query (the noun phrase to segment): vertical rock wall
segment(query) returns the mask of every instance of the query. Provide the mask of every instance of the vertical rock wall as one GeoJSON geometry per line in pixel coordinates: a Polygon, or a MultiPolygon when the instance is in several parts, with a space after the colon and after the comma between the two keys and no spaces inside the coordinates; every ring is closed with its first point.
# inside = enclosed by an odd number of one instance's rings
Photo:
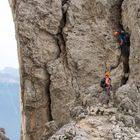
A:
{"type": "MultiPolygon", "coordinates": [[[[69,113],[70,107],[77,102],[80,103],[88,92],[97,93],[99,88],[99,82],[104,73],[105,69],[105,62],[109,66],[112,64],[116,63],[117,54],[115,51],[115,45],[113,37],[113,31],[121,28],[120,22],[121,18],[121,1],[91,1],[89,0],[79,1],[65,1],[62,6],[62,13],[63,15],[61,21],[65,22],[61,26],[61,37],[59,33],[60,49],[60,54],[59,58],[54,61],[52,61],[48,64],[51,82],[50,88],[51,94],[51,98],[52,114],[53,118],[56,122],[64,124],[70,118],[69,113]]],[[[118,72],[117,69],[113,74],[120,73],[121,75],[121,67],[118,72]]],[[[96,104],[96,100],[93,99],[93,104],[96,104]]],[[[114,80],[113,79],[114,83],[120,80],[114,80]]],[[[119,79],[119,75],[117,78],[119,79]]]]}
{"type": "MultiPolygon", "coordinates": [[[[16,36],[18,44],[19,59],[21,75],[21,97],[22,119],[22,140],[38,140],[45,128],[45,123],[54,120],[59,127],[71,120],[71,108],[77,104],[81,104],[86,94],[93,93],[97,93],[99,89],[99,82],[105,71],[105,64],[109,66],[117,62],[117,54],[113,36],[113,32],[121,28],[121,11],[122,0],[10,0],[16,31],[16,36]]],[[[134,8],[131,12],[128,7],[131,7],[130,1],[124,1],[123,8],[123,22],[125,29],[130,31],[132,38],[131,37],[132,46],[130,60],[131,73],[129,78],[137,78],[136,73],[139,73],[139,55],[138,51],[139,46],[138,42],[139,38],[138,29],[139,31],[139,25],[134,15],[130,21],[126,17],[130,18],[131,13],[135,14],[134,8]],[[132,69],[135,62],[135,70],[132,69]]],[[[120,64],[119,67],[112,72],[112,82],[115,87],[119,87],[122,73],[122,67],[120,64]]],[[[97,100],[94,97],[91,103],[96,105],[97,100]]],[[[137,3],[133,5],[137,7],[137,3]]]]}
{"type": "Polygon", "coordinates": [[[127,30],[131,35],[131,42],[129,63],[130,67],[130,73],[129,80],[127,85],[123,87],[122,92],[124,97],[128,96],[131,100],[136,105],[137,109],[136,115],[140,116],[140,105],[139,100],[140,102],[140,23],[140,1],[138,0],[134,1],[128,0],[124,0],[122,7],[122,19],[123,25],[126,31],[127,30]],[[125,95],[125,94],[126,93],[128,94],[125,95]]]}
{"type": "Polygon", "coordinates": [[[140,75],[140,69],[139,71],[140,65],[140,48],[139,50],[140,46],[140,1],[138,0],[132,1],[128,0],[128,1],[125,0],[123,5],[122,8],[123,9],[122,14],[124,16],[122,16],[124,28],[130,32],[131,34],[131,47],[130,64],[131,73],[130,76],[130,81],[139,81],[140,75]]]}
{"type": "Polygon", "coordinates": [[[54,1],[48,1],[44,0],[39,1],[35,0],[30,1],[30,0],[25,1],[23,0],[19,0],[15,1],[10,1],[12,7],[13,15],[15,23],[16,31],[16,37],[18,44],[19,60],[21,73],[21,97],[22,119],[22,139],[29,140],[38,139],[41,133],[44,131],[45,123],[52,120],[51,107],[50,88],[49,90],[50,82],[50,76],[47,70],[47,64],[49,61],[57,59],[60,52],[57,43],[55,36],[58,32],[61,18],[62,18],[61,5],[61,1],[58,0],[54,1]]]}

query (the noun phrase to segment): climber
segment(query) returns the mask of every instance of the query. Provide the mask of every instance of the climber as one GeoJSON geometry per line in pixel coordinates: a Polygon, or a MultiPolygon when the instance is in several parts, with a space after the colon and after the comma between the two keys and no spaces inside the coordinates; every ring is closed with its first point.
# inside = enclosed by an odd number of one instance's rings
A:
{"type": "Polygon", "coordinates": [[[129,62],[130,46],[130,35],[126,32],[122,30],[123,31],[118,31],[114,32],[114,37],[115,37],[118,44],[119,49],[120,47],[121,53],[121,54],[119,58],[118,57],[118,62],[115,66],[111,66],[110,68],[111,70],[117,68],[120,63],[121,60],[123,63],[123,68],[124,76],[122,80],[122,84],[125,84],[125,79],[128,79],[130,69],[129,71],[129,62]]]}
{"type": "Polygon", "coordinates": [[[130,49],[130,35],[126,32],[122,30],[123,31],[117,32],[119,31],[115,32],[114,33],[114,37],[116,37],[118,44],[119,47],[121,48],[121,52],[123,56],[128,57],[129,57],[130,49]]]}
{"type": "Polygon", "coordinates": [[[105,97],[104,102],[103,100],[103,104],[108,104],[109,102],[110,97],[111,83],[110,72],[108,69],[105,73],[105,77],[101,80],[100,85],[103,89],[105,97]]]}

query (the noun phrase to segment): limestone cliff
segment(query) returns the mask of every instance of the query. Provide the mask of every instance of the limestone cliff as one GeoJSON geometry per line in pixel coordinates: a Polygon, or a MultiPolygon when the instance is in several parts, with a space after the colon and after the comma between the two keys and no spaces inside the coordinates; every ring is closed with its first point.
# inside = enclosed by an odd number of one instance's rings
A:
{"type": "Polygon", "coordinates": [[[10,139],[6,137],[5,134],[5,129],[4,128],[0,128],[0,140],[8,140],[10,139]]]}
{"type": "MultiPolygon", "coordinates": [[[[33,140],[46,139],[56,132],[59,128],[73,120],[74,121],[76,116],[83,112],[87,112],[87,117],[84,117],[84,120],[79,120],[76,126],[71,123],[72,130],[76,129],[76,132],[83,133],[83,139],[94,139],[95,135],[90,136],[86,131],[90,130],[94,131],[92,125],[105,127],[104,124],[110,124],[110,126],[106,131],[111,135],[110,140],[117,129],[122,135],[121,129],[126,135],[125,124],[126,120],[133,120],[139,123],[140,117],[140,106],[139,102],[140,96],[140,84],[139,80],[140,76],[139,68],[140,64],[139,36],[139,31],[140,27],[139,22],[140,4],[139,0],[78,0],[9,0],[12,11],[15,24],[17,44],[19,57],[21,81],[21,98],[22,120],[22,140],[33,140]],[[125,85],[122,86],[121,80],[123,76],[123,69],[121,63],[115,70],[111,71],[111,75],[114,95],[117,93],[113,102],[114,103],[121,108],[121,106],[130,107],[131,113],[127,116],[120,114],[124,116],[114,120],[120,122],[122,117],[124,121],[124,129],[119,128],[117,124],[109,123],[105,123],[109,118],[109,113],[113,111],[104,110],[104,112],[109,112],[104,119],[99,117],[101,123],[96,122],[96,113],[93,119],[93,124],[89,123],[89,115],[92,114],[91,108],[95,108],[99,102],[99,97],[101,94],[101,90],[99,86],[99,80],[103,77],[106,65],[108,67],[117,62],[119,54],[118,50],[115,48],[116,44],[113,37],[113,31],[124,29],[131,34],[130,74],[128,80],[125,85]],[[114,130],[112,127],[114,124],[114,130]]],[[[79,137],[72,133],[67,136],[70,137],[79,137]]],[[[102,135],[102,136],[98,135],[98,138],[110,139],[102,135]]],[[[115,110],[113,114],[119,114],[118,110],[115,110]]],[[[137,123],[134,126],[138,128],[137,123]]],[[[99,132],[97,128],[96,132],[99,132]]],[[[65,125],[63,129],[65,130],[65,125]]]]}

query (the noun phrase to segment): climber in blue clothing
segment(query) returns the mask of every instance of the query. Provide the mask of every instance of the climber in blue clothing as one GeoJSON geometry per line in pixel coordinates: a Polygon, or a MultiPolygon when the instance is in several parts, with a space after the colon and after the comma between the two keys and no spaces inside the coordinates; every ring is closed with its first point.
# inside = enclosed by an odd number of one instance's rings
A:
{"type": "Polygon", "coordinates": [[[121,32],[114,32],[114,36],[116,37],[118,44],[118,45],[121,49],[121,52],[123,56],[128,57],[129,57],[130,49],[130,37],[128,33],[124,31],[119,31],[121,32]]]}
{"type": "Polygon", "coordinates": [[[111,66],[110,70],[111,68],[111,70],[115,68],[119,65],[119,64],[122,59],[123,64],[123,68],[124,76],[122,80],[122,84],[125,83],[125,80],[123,79],[128,79],[129,73],[130,72],[129,67],[129,63],[130,47],[130,35],[126,32],[122,30],[123,31],[118,31],[114,32],[114,37],[115,37],[118,44],[118,46],[121,50],[121,56],[119,57],[117,65],[113,66],[111,66]]]}

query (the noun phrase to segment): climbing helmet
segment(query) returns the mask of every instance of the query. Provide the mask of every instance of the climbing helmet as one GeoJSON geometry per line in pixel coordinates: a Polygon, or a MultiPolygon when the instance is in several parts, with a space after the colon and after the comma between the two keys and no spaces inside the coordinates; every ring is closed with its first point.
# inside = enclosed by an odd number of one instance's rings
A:
{"type": "Polygon", "coordinates": [[[105,74],[105,76],[110,76],[110,72],[108,71],[106,71],[105,74]]]}
{"type": "Polygon", "coordinates": [[[115,30],[114,35],[116,38],[119,34],[119,32],[117,31],[116,32],[115,30]]]}

